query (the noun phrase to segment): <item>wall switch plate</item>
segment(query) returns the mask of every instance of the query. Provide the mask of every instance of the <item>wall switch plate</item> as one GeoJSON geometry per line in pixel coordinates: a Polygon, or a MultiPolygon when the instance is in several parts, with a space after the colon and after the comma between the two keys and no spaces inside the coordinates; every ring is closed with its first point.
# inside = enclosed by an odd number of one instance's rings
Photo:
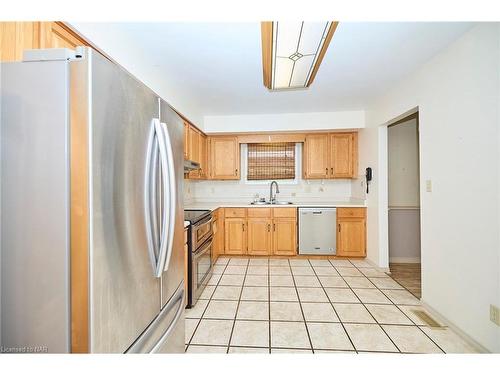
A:
{"type": "Polygon", "coordinates": [[[500,326],[500,308],[494,305],[490,305],[490,320],[497,325],[500,326]]]}
{"type": "Polygon", "coordinates": [[[320,187],[319,188],[319,192],[324,192],[324,188],[322,186],[320,187]]]}
{"type": "Polygon", "coordinates": [[[426,192],[432,192],[432,181],[430,180],[426,180],[426,192]]]}
{"type": "Polygon", "coordinates": [[[292,192],[291,195],[292,197],[296,197],[296,193],[294,192],[292,192]]]}

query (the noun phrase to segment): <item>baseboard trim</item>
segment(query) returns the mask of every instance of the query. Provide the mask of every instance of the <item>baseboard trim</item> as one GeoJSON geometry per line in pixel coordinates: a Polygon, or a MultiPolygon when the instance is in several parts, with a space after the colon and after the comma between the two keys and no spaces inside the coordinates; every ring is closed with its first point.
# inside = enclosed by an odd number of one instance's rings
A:
{"type": "Polygon", "coordinates": [[[389,260],[390,263],[421,263],[421,258],[419,257],[390,257],[389,260]]]}
{"type": "Polygon", "coordinates": [[[368,258],[366,257],[364,260],[375,268],[383,272],[390,272],[390,271],[389,267],[380,267],[374,262],[368,258]]]}
{"type": "Polygon", "coordinates": [[[435,309],[428,304],[428,303],[421,299],[421,305],[433,315],[437,318],[452,330],[469,344],[482,353],[491,353],[489,350],[479,343],[474,339],[455,324],[445,317],[435,309]]]}

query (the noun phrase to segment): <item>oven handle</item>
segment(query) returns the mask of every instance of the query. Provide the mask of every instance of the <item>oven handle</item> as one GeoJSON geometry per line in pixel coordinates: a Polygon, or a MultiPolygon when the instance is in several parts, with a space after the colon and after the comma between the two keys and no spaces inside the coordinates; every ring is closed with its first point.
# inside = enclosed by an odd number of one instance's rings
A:
{"type": "Polygon", "coordinates": [[[212,216],[209,216],[208,220],[203,221],[195,224],[196,227],[205,225],[206,224],[211,224],[213,220],[212,216]]]}

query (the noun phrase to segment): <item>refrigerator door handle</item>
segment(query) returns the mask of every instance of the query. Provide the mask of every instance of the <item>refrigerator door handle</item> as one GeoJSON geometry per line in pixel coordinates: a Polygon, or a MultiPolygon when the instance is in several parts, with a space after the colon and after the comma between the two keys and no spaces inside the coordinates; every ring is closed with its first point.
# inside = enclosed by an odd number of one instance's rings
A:
{"type": "Polygon", "coordinates": [[[169,177],[164,179],[165,183],[164,188],[166,192],[163,200],[165,204],[164,203],[163,221],[164,225],[162,233],[166,231],[166,237],[162,237],[162,246],[167,253],[162,258],[162,262],[159,275],[160,276],[163,271],[167,271],[168,269],[173,249],[176,217],[176,198],[177,194],[176,190],[175,171],[173,150],[166,123],[161,123],[161,128],[163,132],[166,160],[167,162],[163,171],[163,173],[169,177]],[[164,243],[166,239],[166,244],[164,243]]]}

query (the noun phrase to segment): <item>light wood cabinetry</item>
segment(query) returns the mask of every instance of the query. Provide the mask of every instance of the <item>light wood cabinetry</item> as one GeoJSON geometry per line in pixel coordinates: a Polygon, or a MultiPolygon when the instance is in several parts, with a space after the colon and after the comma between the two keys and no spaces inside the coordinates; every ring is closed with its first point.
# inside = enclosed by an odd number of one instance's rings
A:
{"type": "Polygon", "coordinates": [[[337,256],[347,256],[362,257],[366,256],[366,208],[337,208],[337,256]]]}
{"type": "Polygon", "coordinates": [[[218,209],[212,214],[213,220],[213,225],[212,223],[213,233],[212,256],[212,261],[214,264],[219,255],[224,253],[224,209],[218,209]]]}
{"type": "Polygon", "coordinates": [[[240,150],[238,140],[238,138],[234,136],[211,136],[209,139],[209,161],[210,165],[209,169],[210,175],[210,179],[223,180],[238,180],[240,177],[240,150]]]}
{"type": "Polygon", "coordinates": [[[336,133],[314,134],[306,135],[305,139],[303,159],[303,179],[325,179],[352,178],[356,177],[357,169],[357,132],[350,132],[348,133],[336,133]]]}
{"type": "Polygon", "coordinates": [[[208,160],[208,137],[194,126],[186,121],[184,123],[184,157],[185,159],[194,161],[200,164],[200,170],[190,171],[187,177],[190,179],[207,179],[209,167],[208,160]]]}
{"type": "Polygon", "coordinates": [[[40,22],[40,48],[66,48],[73,49],[78,46],[88,46],[89,44],[83,39],[62,23],[60,22],[40,22]]]}
{"type": "Polygon", "coordinates": [[[226,208],[224,224],[225,226],[225,254],[242,255],[242,254],[255,255],[295,255],[297,247],[297,229],[296,208],[272,208],[264,207],[262,208],[226,208]]]}
{"type": "Polygon", "coordinates": [[[185,160],[189,160],[190,153],[189,144],[189,136],[190,136],[189,132],[189,128],[190,126],[188,122],[184,121],[184,158],[185,160]]]}

